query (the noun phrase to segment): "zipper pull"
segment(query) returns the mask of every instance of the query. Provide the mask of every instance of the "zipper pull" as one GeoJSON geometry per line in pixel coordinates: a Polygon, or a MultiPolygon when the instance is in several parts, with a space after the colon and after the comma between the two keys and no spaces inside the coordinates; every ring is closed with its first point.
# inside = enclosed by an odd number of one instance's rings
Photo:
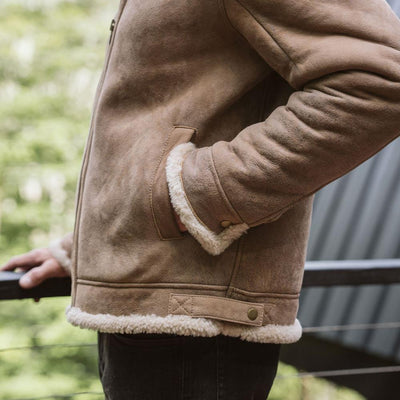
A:
{"type": "Polygon", "coordinates": [[[110,28],[110,32],[109,43],[111,43],[111,40],[115,26],[116,21],[114,20],[116,19],[112,19],[111,24],[109,30],[110,28]]]}

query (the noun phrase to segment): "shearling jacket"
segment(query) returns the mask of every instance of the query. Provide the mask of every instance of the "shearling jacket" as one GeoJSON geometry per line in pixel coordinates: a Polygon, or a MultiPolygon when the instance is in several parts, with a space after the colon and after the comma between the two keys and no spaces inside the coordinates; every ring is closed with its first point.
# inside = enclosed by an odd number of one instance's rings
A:
{"type": "Polygon", "coordinates": [[[298,341],[302,331],[297,315],[314,195],[317,190],[346,173],[376,153],[400,134],[400,21],[384,0],[122,0],[112,23],[103,73],[96,93],[90,129],[77,190],[75,230],[50,244],[49,248],[64,266],[71,269],[72,283],[71,305],[66,310],[68,322],[83,328],[122,333],[161,332],[198,336],[231,335],[248,341],[286,343],[298,341]],[[175,218],[174,210],[189,231],[181,232],[175,218]]]}

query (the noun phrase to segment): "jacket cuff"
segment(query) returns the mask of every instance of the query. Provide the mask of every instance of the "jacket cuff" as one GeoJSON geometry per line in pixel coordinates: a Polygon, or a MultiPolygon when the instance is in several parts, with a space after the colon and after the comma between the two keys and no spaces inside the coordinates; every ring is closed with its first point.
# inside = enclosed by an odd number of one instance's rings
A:
{"type": "Polygon", "coordinates": [[[51,254],[59,263],[68,274],[71,275],[71,260],[72,238],[72,233],[69,233],[63,237],[53,240],[49,243],[48,248],[51,254]]]}
{"type": "MultiPolygon", "coordinates": [[[[201,219],[188,198],[188,194],[185,190],[182,177],[183,162],[187,154],[197,149],[193,142],[188,142],[178,145],[172,149],[167,159],[166,166],[166,173],[169,192],[172,205],[190,234],[195,238],[206,251],[212,255],[218,255],[224,251],[230,244],[246,232],[249,227],[246,223],[242,222],[228,226],[220,232],[214,231],[201,219]]],[[[223,226],[225,222],[230,224],[232,220],[238,221],[237,216],[230,213],[231,218],[227,219],[223,217],[217,219],[215,222],[223,226]]],[[[212,204],[209,203],[209,210],[218,210],[222,200],[217,196],[212,204]]],[[[226,216],[226,206],[223,202],[221,213],[226,216]]],[[[203,193],[204,197],[209,199],[209,193],[203,193]]],[[[212,187],[209,185],[209,190],[212,194],[212,187]]]]}

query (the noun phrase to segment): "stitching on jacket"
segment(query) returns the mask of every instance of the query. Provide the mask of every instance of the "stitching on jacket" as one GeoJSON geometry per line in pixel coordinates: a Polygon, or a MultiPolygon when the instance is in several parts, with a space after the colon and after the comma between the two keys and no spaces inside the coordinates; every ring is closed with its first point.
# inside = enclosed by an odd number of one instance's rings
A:
{"type": "Polygon", "coordinates": [[[192,315],[193,304],[192,303],[192,298],[190,297],[185,297],[180,300],[179,298],[175,297],[171,294],[170,303],[171,307],[170,308],[170,313],[174,313],[182,311],[184,314],[188,315],[192,315]],[[189,309],[186,308],[186,304],[189,300],[190,304],[188,305],[189,309]],[[174,304],[175,307],[173,307],[173,301],[177,304],[174,304]]]}
{"type": "Polygon", "coordinates": [[[289,300],[296,300],[298,299],[300,294],[298,293],[294,294],[286,293],[282,293],[260,292],[252,292],[241,289],[235,288],[237,287],[232,287],[232,293],[238,293],[236,294],[252,297],[258,297],[267,298],[265,299],[273,298],[289,300]]]}
{"type": "Polygon", "coordinates": [[[234,207],[225,192],[220,181],[215,165],[213,154],[213,151],[214,147],[212,146],[210,147],[209,147],[211,162],[211,170],[214,180],[215,183],[220,194],[226,205],[231,208],[231,212],[232,210],[240,220],[242,224],[243,223],[245,222],[243,219],[234,207]]]}
{"type": "Polygon", "coordinates": [[[175,293],[174,295],[173,293],[170,295],[178,297],[185,297],[185,298],[189,296],[193,298],[194,298],[198,297],[203,299],[206,297],[208,297],[215,300],[221,300],[236,303],[241,303],[245,305],[249,305],[249,304],[255,306],[259,306],[264,304],[257,302],[251,302],[244,300],[235,299],[222,297],[222,296],[209,295],[189,294],[179,294],[175,293]]]}
{"type": "Polygon", "coordinates": [[[101,95],[108,70],[113,46],[119,23],[125,8],[127,0],[125,0],[120,2],[115,18],[115,25],[111,37],[111,39],[108,43],[105,58],[105,62],[98,86],[96,90],[93,108],[90,122],[89,135],[84,154],[84,158],[78,183],[79,184],[75,219],[73,243],[75,250],[71,256],[73,256],[73,261],[71,258],[71,277],[72,281],[71,290],[71,296],[72,304],[76,305],[76,299],[77,283],[76,278],[78,274],[79,244],[79,237],[81,229],[82,207],[83,196],[86,191],[85,183],[86,183],[88,169],[92,148],[94,129],[93,121],[97,113],[101,95]]]}
{"type": "Polygon", "coordinates": [[[188,289],[203,290],[211,292],[218,291],[225,292],[229,289],[236,293],[247,296],[252,297],[277,298],[285,298],[290,300],[299,298],[299,293],[283,293],[261,292],[254,292],[248,291],[234,287],[224,286],[220,286],[197,284],[179,284],[171,282],[163,283],[112,283],[89,280],[78,278],[77,280],[77,284],[85,286],[89,286],[107,288],[115,288],[113,287],[128,289],[152,290],[157,289],[163,290],[166,289],[188,289]]]}
{"type": "Polygon", "coordinates": [[[244,236],[241,236],[238,241],[236,254],[235,256],[234,265],[226,292],[226,297],[231,297],[231,296],[234,292],[234,287],[232,286],[235,279],[240,268],[241,261],[242,257],[242,250],[243,246],[244,236]]]}
{"type": "Polygon", "coordinates": [[[231,30],[235,33],[237,38],[244,44],[253,48],[250,44],[248,40],[246,38],[233,24],[228,14],[227,9],[225,2],[225,0],[218,0],[219,7],[220,9],[220,13],[224,21],[229,29],[231,30]]]}
{"type": "MultiPolygon", "coordinates": [[[[247,323],[248,321],[241,318],[230,317],[226,317],[219,315],[218,316],[211,313],[205,312],[200,312],[194,313],[194,299],[197,297],[204,298],[204,295],[185,295],[175,294],[171,293],[169,302],[168,311],[169,313],[174,314],[179,313],[177,314],[183,313],[186,315],[198,317],[205,317],[214,319],[218,319],[231,322],[238,323],[240,320],[240,323],[247,323]],[[187,305],[188,301],[190,303],[187,305]]],[[[248,306],[251,304],[259,310],[259,314],[257,319],[250,325],[257,323],[262,323],[265,314],[264,311],[265,305],[261,303],[249,303],[251,302],[235,299],[227,299],[248,306]]],[[[269,302],[268,306],[275,307],[275,304],[269,302]]],[[[220,300],[226,299],[227,298],[221,297],[220,300]]],[[[214,296],[207,296],[211,298],[214,298],[214,296]]]]}
{"type": "Polygon", "coordinates": [[[231,1],[236,1],[257,23],[271,38],[287,58],[294,68],[298,69],[297,65],[288,53],[274,37],[271,32],[266,29],[266,28],[255,16],[248,8],[244,6],[241,0],[233,0],[231,1]]]}
{"type": "Polygon", "coordinates": [[[161,234],[157,223],[155,218],[153,204],[153,187],[155,179],[155,177],[160,166],[167,147],[169,142],[171,133],[174,128],[173,127],[168,133],[167,137],[164,141],[161,153],[157,160],[157,163],[153,173],[152,176],[151,182],[149,188],[149,195],[151,212],[154,225],[160,238],[163,238],[161,234]]]}
{"type": "Polygon", "coordinates": [[[163,237],[161,232],[156,219],[153,204],[153,189],[155,182],[155,178],[160,168],[163,159],[166,153],[166,150],[170,141],[171,136],[172,132],[176,129],[175,125],[169,132],[166,139],[165,139],[160,157],[157,160],[157,164],[155,169],[153,173],[149,189],[149,195],[151,212],[154,225],[157,231],[158,235],[160,239],[166,241],[179,239],[183,239],[184,235],[175,236],[175,235],[168,238],[163,237]]]}
{"type": "Polygon", "coordinates": [[[77,281],[80,285],[100,287],[111,288],[115,288],[138,289],[142,290],[151,289],[151,290],[158,289],[190,289],[212,291],[226,291],[227,287],[228,286],[199,284],[191,283],[192,284],[170,282],[160,283],[138,283],[108,282],[98,281],[86,279],[78,278],[77,281]]]}

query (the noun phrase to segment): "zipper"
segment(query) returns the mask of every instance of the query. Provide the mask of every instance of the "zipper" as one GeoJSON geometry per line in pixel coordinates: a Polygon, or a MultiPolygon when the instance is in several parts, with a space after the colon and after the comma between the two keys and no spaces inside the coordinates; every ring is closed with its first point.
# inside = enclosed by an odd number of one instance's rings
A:
{"type": "Polygon", "coordinates": [[[116,22],[115,19],[112,19],[110,26],[109,30],[110,28],[109,44],[111,44],[111,42],[113,35],[113,30],[114,32],[116,22]]]}
{"type": "MultiPolygon", "coordinates": [[[[74,229],[73,246],[75,250],[74,259],[74,264],[76,269],[78,257],[78,248],[77,244],[79,233],[81,213],[81,206],[83,194],[83,188],[86,176],[88,165],[93,139],[93,125],[94,119],[97,114],[99,101],[107,72],[117,27],[127,1],[128,0],[121,0],[119,8],[116,15],[112,20],[110,26],[110,33],[107,50],[105,58],[105,62],[100,80],[96,91],[89,131],[89,135],[85,149],[83,159],[82,166],[79,179],[76,203],[77,204],[76,208],[74,229]]],[[[76,278],[75,283],[72,289],[74,293],[76,289],[76,278]]],[[[75,294],[72,299],[75,306],[75,294]]],[[[76,270],[71,272],[76,276],[76,270]]]]}

